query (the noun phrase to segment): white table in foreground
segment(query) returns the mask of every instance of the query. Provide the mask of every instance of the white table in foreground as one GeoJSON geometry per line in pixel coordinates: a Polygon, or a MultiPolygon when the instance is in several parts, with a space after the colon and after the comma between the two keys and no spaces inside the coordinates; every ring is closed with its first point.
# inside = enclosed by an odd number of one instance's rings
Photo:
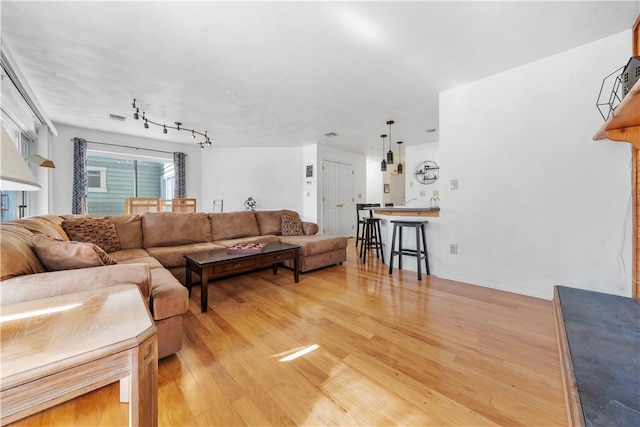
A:
{"type": "Polygon", "coordinates": [[[121,285],[32,301],[1,307],[0,330],[1,344],[0,355],[1,369],[0,402],[0,420],[4,425],[130,376],[129,387],[129,422],[135,426],[157,426],[157,347],[156,330],[137,285],[121,285]]]}

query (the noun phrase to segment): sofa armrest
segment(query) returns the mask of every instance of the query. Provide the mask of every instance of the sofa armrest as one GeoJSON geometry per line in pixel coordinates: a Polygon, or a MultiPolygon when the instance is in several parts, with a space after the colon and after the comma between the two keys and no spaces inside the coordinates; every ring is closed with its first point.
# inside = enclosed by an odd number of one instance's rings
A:
{"type": "Polygon", "coordinates": [[[0,306],[12,304],[60,295],[124,284],[135,284],[140,288],[144,299],[148,304],[150,296],[151,282],[151,275],[147,264],[121,264],[115,265],[23,275],[0,281],[0,306]]]}
{"type": "Polygon", "coordinates": [[[302,222],[303,227],[303,231],[305,235],[313,235],[317,234],[319,230],[319,226],[315,223],[310,222],[306,222],[302,222]]]}

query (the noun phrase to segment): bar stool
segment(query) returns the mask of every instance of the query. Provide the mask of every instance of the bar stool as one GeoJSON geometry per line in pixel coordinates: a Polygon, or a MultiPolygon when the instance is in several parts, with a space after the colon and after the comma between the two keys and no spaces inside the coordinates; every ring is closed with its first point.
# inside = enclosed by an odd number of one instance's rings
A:
{"type": "Polygon", "coordinates": [[[421,267],[421,260],[425,259],[426,274],[429,275],[430,271],[427,253],[427,247],[425,231],[425,225],[429,221],[408,221],[392,220],[393,230],[391,244],[391,250],[389,264],[389,274],[392,274],[394,256],[398,254],[399,263],[398,268],[402,270],[402,256],[404,255],[417,257],[417,272],[418,280],[422,280],[421,267]],[[402,247],[402,229],[406,227],[410,227],[415,229],[416,243],[416,249],[408,249],[402,247]],[[399,228],[399,237],[397,241],[396,240],[396,232],[399,228]],[[419,248],[422,240],[422,250],[419,248]],[[398,249],[396,250],[396,242],[398,243],[398,249]]]}
{"type": "Polygon", "coordinates": [[[357,218],[356,227],[356,241],[355,246],[357,247],[359,242],[364,234],[364,218],[369,217],[373,217],[373,212],[371,208],[376,207],[380,207],[380,203],[366,203],[362,204],[356,204],[356,214],[357,218]]]}
{"type": "Polygon", "coordinates": [[[381,237],[380,218],[363,218],[363,224],[360,248],[360,254],[365,264],[367,253],[370,249],[375,249],[376,253],[376,257],[384,259],[381,237]]]}

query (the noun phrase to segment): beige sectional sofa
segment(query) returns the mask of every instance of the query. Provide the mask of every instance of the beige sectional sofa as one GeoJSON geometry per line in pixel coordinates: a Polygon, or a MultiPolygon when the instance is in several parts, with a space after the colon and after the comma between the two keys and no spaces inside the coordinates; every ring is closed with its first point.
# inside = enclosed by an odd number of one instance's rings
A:
{"type": "Polygon", "coordinates": [[[346,258],[347,238],[318,235],[317,224],[300,221],[298,213],[288,210],[271,211],[216,213],[145,213],[141,215],[105,217],[41,216],[0,223],[0,305],[4,305],[91,289],[122,284],[136,284],[140,289],[158,328],[158,350],[160,359],[176,352],[182,347],[182,316],[188,309],[188,292],[184,286],[186,273],[184,254],[197,251],[228,247],[240,242],[261,242],[280,241],[300,245],[300,271],[304,272],[343,262],[346,258]],[[93,243],[100,248],[106,234],[111,237],[105,256],[99,256],[95,267],[57,270],[52,260],[40,261],[45,255],[41,242],[45,240],[52,248],[62,247],[61,252],[56,252],[57,257],[66,250],[76,251],[78,247],[72,240],[93,243]],[[283,235],[282,217],[294,218],[300,224],[298,235],[283,235]],[[34,238],[34,234],[48,236],[54,239],[34,238]]]}

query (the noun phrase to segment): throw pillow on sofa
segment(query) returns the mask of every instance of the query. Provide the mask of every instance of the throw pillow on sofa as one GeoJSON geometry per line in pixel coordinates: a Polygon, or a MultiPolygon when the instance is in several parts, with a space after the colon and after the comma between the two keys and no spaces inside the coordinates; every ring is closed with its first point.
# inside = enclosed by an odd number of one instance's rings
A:
{"type": "Polygon", "coordinates": [[[289,236],[302,235],[304,234],[303,229],[302,221],[298,218],[292,216],[286,215],[281,215],[281,232],[283,236],[289,236]]]}
{"type": "Polygon", "coordinates": [[[40,261],[47,271],[54,271],[85,268],[98,266],[118,264],[117,262],[98,246],[92,243],[69,241],[58,239],[43,235],[35,235],[31,237],[31,242],[40,261]]]}
{"type": "Polygon", "coordinates": [[[105,217],[79,217],[77,218],[66,218],[62,223],[62,227],[67,234],[70,240],[74,241],[92,243],[98,246],[107,252],[112,252],[119,251],[121,247],[113,219],[105,217]]]}

